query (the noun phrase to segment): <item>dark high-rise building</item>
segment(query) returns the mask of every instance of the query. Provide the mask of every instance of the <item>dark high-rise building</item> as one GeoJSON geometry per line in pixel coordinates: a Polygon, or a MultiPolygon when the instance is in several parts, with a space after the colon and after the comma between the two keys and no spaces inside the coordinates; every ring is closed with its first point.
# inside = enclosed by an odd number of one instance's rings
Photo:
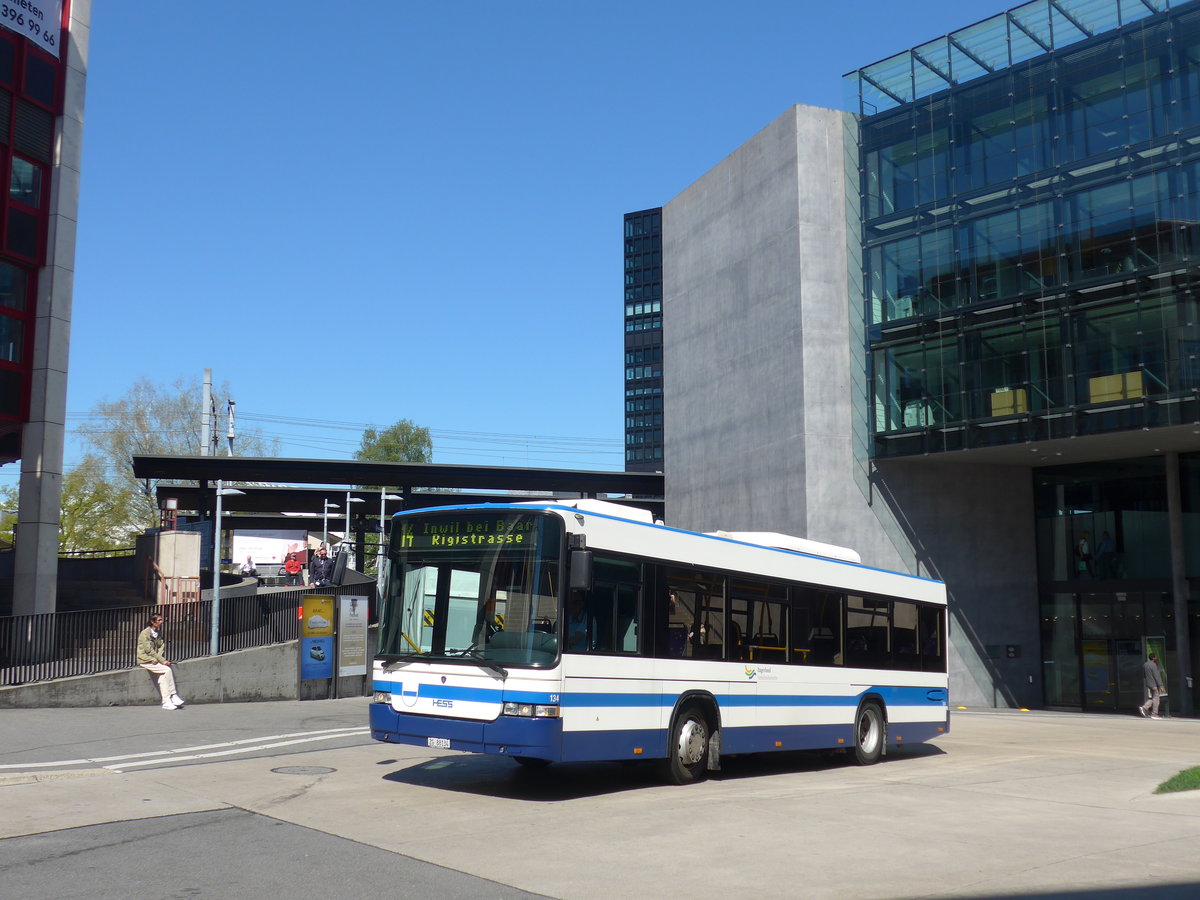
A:
{"type": "Polygon", "coordinates": [[[626,214],[624,218],[625,438],[625,467],[627,471],[663,471],[663,453],[662,228],[662,209],[656,208],[626,214]]]}

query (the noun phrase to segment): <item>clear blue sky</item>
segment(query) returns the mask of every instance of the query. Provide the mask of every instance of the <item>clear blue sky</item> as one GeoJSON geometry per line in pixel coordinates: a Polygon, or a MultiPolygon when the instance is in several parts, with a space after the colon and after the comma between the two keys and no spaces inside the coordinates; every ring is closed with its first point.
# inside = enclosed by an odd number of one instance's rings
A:
{"type": "MultiPolygon", "coordinates": [[[[844,108],[843,74],[1000,11],[995,0],[724,2],[362,2],[206,0],[202,3],[99,0],[93,4],[68,403],[69,428],[104,398],[115,399],[142,375],[164,385],[207,369],[232,386],[241,422],[281,439],[284,456],[347,458],[365,426],[410,418],[433,431],[436,462],[618,469],[623,468],[622,217],[625,212],[664,204],[794,103],[844,108]]],[[[68,439],[68,464],[79,456],[78,444],[68,439]]]]}

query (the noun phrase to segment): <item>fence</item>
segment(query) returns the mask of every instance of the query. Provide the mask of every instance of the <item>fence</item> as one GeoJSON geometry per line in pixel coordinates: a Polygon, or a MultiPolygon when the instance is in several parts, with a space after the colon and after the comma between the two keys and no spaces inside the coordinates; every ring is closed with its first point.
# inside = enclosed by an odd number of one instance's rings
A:
{"type": "MultiPolygon", "coordinates": [[[[211,646],[212,600],[199,600],[191,602],[5,617],[0,617],[0,687],[135,667],[137,637],[152,613],[163,614],[167,657],[174,662],[209,656],[211,646]]],[[[366,595],[373,601],[374,583],[363,583],[310,590],[280,591],[220,599],[219,653],[285,642],[299,638],[298,608],[307,594],[366,595]]]]}

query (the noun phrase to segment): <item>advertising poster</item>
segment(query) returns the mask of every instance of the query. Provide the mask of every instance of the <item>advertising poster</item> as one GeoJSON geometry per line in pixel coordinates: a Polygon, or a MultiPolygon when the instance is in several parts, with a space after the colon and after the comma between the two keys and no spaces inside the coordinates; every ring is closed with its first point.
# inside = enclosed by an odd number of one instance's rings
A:
{"type": "Polygon", "coordinates": [[[232,558],[239,564],[245,561],[248,555],[259,566],[275,565],[279,566],[284,564],[288,553],[295,552],[303,561],[306,548],[304,531],[273,531],[235,530],[232,539],[232,558]]]}
{"type": "Polygon", "coordinates": [[[300,680],[327,679],[333,677],[334,626],[334,597],[326,595],[311,595],[306,597],[301,612],[300,680]]]}
{"type": "Polygon", "coordinates": [[[11,0],[0,7],[0,26],[25,37],[47,53],[57,58],[61,58],[60,47],[62,41],[61,24],[63,9],[62,0],[11,0]]]}
{"type": "Polygon", "coordinates": [[[366,596],[343,596],[339,598],[339,614],[337,635],[338,659],[338,676],[366,675],[367,670],[367,637],[368,605],[366,596]]]}

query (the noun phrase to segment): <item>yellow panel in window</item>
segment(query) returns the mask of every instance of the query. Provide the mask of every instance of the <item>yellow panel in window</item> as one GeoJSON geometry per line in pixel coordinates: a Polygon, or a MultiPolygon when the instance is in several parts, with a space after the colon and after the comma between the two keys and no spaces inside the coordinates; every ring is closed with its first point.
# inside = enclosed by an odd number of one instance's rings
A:
{"type": "Polygon", "coordinates": [[[1014,415],[1028,412],[1028,397],[1026,389],[1002,389],[991,393],[991,416],[997,416],[1014,415]]]}

